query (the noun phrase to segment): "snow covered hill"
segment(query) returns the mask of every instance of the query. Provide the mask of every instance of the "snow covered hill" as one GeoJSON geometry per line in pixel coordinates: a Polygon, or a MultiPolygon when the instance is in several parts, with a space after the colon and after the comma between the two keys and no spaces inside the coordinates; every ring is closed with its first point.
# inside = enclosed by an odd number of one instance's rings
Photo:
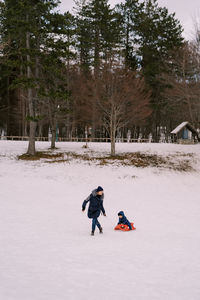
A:
{"type": "MultiPolygon", "coordinates": [[[[166,158],[172,156],[174,160],[187,159],[193,168],[189,172],[184,172],[156,167],[137,168],[133,166],[113,164],[100,165],[94,162],[71,158],[65,161],[50,163],[44,160],[30,161],[17,160],[17,156],[26,152],[27,142],[0,141],[0,299],[5,300],[119,300],[200,300],[200,294],[200,181],[200,145],[144,144],[117,144],[117,153],[140,152],[160,155],[166,158]],[[97,185],[103,186],[105,193],[104,206],[108,217],[99,217],[105,233],[101,236],[96,230],[94,238],[90,236],[91,222],[81,210],[82,202],[97,185]],[[118,221],[117,214],[119,210],[124,210],[129,220],[134,221],[137,230],[132,232],[119,232],[112,230],[118,221]]],[[[90,149],[83,149],[81,143],[59,143],[57,152],[96,155],[107,155],[109,151],[109,144],[90,144],[90,149]]],[[[48,150],[49,144],[45,142],[37,142],[37,151],[48,150]]]]}

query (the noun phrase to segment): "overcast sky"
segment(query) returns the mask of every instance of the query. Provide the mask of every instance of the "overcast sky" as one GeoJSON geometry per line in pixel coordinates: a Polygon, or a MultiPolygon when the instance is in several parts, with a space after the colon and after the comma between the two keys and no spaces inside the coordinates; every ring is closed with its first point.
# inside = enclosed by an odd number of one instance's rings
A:
{"type": "MultiPolygon", "coordinates": [[[[184,35],[188,40],[192,37],[194,29],[194,24],[193,26],[195,20],[199,19],[199,23],[200,21],[200,0],[158,0],[159,5],[161,6],[165,6],[169,9],[169,13],[174,12],[176,13],[176,17],[180,20],[184,28],[184,35]]],[[[62,12],[67,10],[71,10],[74,4],[74,0],[61,0],[62,3],[60,7],[62,12]]],[[[110,4],[113,5],[117,3],[123,2],[124,1],[116,0],[109,0],[110,4]]]]}

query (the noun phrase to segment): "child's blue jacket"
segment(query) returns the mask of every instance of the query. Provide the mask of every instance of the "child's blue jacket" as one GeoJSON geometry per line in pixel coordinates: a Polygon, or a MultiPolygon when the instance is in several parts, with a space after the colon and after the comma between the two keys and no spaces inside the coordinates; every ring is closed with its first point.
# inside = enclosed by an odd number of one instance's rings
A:
{"type": "Polygon", "coordinates": [[[119,220],[118,224],[121,224],[128,225],[130,230],[132,230],[132,228],[131,224],[128,220],[124,214],[124,213],[125,212],[121,211],[118,213],[123,216],[121,217],[123,218],[119,218],[119,220]]]}

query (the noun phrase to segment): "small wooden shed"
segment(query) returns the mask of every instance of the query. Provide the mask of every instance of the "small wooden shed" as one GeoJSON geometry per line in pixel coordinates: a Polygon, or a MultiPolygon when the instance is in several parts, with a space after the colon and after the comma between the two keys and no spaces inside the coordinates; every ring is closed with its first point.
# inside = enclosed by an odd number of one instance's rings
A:
{"type": "Polygon", "coordinates": [[[194,144],[196,140],[197,142],[199,139],[199,138],[197,130],[188,122],[183,122],[175,128],[171,133],[172,134],[172,138],[173,142],[176,142],[182,144],[194,144]]]}

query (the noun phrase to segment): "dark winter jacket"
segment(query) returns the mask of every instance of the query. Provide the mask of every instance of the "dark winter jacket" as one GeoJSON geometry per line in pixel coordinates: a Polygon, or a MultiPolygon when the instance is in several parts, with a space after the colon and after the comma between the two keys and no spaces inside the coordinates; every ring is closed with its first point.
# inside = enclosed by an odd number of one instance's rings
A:
{"type": "Polygon", "coordinates": [[[119,213],[122,217],[123,218],[119,218],[119,220],[118,224],[121,224],[128,225],[130,230],[132,229],[131,223],[130,223],[124,214],[123,210],[122,212],[121,210],[118,214],[119,216],[119,213]]]}
{"type": "Polygon", "coordinates": [[[89,196],[86,200],[85,199],[82,205],[82,210],[85,210],[87,204],[89,201],[88,216],[90,218],[98,218],[100,214],[101,210],[102,211],[104,215],[105,211],[105,208],[104,210],[103,204],[104,194],[100,197],[97,196],[96,191],[95,189],[89,196]]]}

